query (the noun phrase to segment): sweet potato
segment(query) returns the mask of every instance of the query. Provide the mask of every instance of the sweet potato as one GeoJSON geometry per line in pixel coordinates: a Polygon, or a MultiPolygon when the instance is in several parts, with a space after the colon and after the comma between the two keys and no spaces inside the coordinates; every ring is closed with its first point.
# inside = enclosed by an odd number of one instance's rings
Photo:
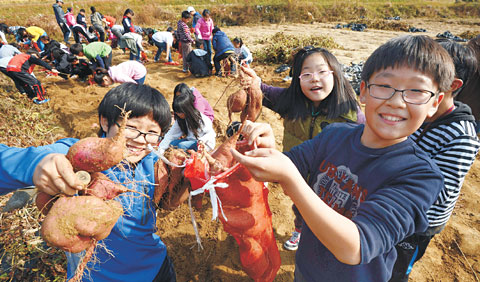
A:
{"type": "MultiPolygon", "coordinates": [[[[163,164],[156,165],[155,177],[157,186],[154,195],[154,200],[164,209],[168,210],[172,210],[179,206],[184,201],[188,198],[190,183],[183,177],[182,173],[183,167],[178,167],[170,166],[163,164]],[[156,201],[159,197],[159,202],[156,201]]],[[[185,151],[180,149],[170,148],[165,151],[164,156],[171,162],[178,165],[182,165],[188,157],[185,151]]],[[[160,159],[158,162],[164,163],[160,159]]]]}
{"type": "Polygon", "coordinates": [[[35,203],[38,209],[42,214],[47,215],[49,211],[53,205],[56,199],[52,196],[43,192],[38,192],[35,199],[35,203]]]}
{"type": "Polygon", "coordinates": [[[247,94],[244,89],[240,89],[229,96],[227,100],[227,106],[229,117],[230,123],[232,119],[231,116],[233,112],[239,112],[243,111],[246,105],[247,101],[247,94]]]}
{"type": "Polygon", "coordinates": [[[43,238],[49,245],[57,247],[69,252],[76,253],[85,250],[91,243],[92,239],[97,240],[101,240],[107,237],[120,216],[123,214],[123,209],[120,203],[113,200],[105,201],[95,196],[82,196],[66,197],[62,196],[56,201],[43,222],[41,232],[43,238]]]}
{"type": "Polygon", "coordinates": [[[95,196],[104,200],[110,200],[116,197],[120,194],[129,191],[125,186],[116,183],[111,180],[104,174],[100,172],[97,172],[92,174],[93,179],[89,185],[84,192],[87,195],[91,195],[95,196]]]}
{"type": "Polygon", "coordinates": [[[247,90],[248,98],[248,103],[246,112],[248,120],[253,121],[253,122],[257,120],[261,112],[262,106],[263,94],[261,90],[258,86],[252,86],[247,90]]]}
{"type": "Polygon", "coordinates": [[[126,146],[126,140],[124,136],[124,131],[128,115],[129,114],[125,114],[123,121],[116,135],[112,138],[87,137],[78,141],[78,142],[71,146],[66,156],[71,163],[75,171],[82,170],[92,173],[103,171],[117,164],[124,159],[124,154],[126,146]]]}

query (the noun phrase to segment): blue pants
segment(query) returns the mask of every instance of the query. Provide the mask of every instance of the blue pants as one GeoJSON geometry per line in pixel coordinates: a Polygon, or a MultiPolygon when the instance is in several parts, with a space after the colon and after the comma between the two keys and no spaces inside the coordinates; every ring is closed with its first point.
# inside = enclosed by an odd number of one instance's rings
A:
{"type": "MultiPolygon", "coordinates": [[[[154,61],[157,62],[160,58],[162,52],[167,50],[167,43],[165,42],[160,42],[153,40],[154,44],[156,45],[158,49],[154,57],[154,61]]],[[[171,49],[170,52],[168,55],[168,62],[172,62],[171,53],[171,49]]]]}
{"type": "Polygon", "coordinates": [[[135,80],[136,81],[138,85],[143,85],[145,80],[146,76],[143,77],[139,79],[135,80]]]}
{"type": "Polygon", "coordinates": [[[133,60],[140,61],[141,53],[140,49],[137,44],[138,53],[139,54],[135,55],[131,52],[133,51],[130,51],[130,55],[129,60],[133,60]]]}
{"type": "Polygon", "coordinates": [[[196,140],[178,139],[171,142],[170,145],[174,147],[178,147],[180,149],[187,150],[192,149],[196,151],[197,151],[197,142],[196,140]]]}
{"type": "Polygon", "coordinates": [[[207,56],[208,62],[210,62],[209,66],[210,64],[211,66],[211,61],[212,57],[211,59],[212,49],[211,40],[203,40],[203,49],[207,52],[207,56]]]}

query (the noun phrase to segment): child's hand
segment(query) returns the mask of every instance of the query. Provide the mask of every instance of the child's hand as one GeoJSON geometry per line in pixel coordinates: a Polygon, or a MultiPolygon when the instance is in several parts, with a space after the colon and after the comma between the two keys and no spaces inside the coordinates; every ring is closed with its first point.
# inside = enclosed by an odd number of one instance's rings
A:
{"type": "Polygon", "coordinates": [[[263,123],[256,123],[246,120],[243,128],[241,133],[248,142],[249,145],[253,145],[254,141],[258,148],[275,148],[275,139],[272,128],[269,124],[263,123]]]}
{"type": "Polygon", "coordinates": [[[50,195],[54,195],[59,193],[63,193],[69,195],[74,195],[77,191],[82,189],[82,185],[77,178],[74,172],[71,164],[68,160],[65,155],[53,153],[48,155],[41,160],[35,169],[33,176],[33,182],[37,189],[50,195]]]}
{"type": "Polygon", "coordinates": [[[235,160],[246,167],[257,181],[270,182],[279,182],[280,184],[285,183],[294,178],[293,172],[299,174],[297,169],[288,157],[279,151],[271,148],[262,148],[256,149],[247,152],[243,155],[234,149],[230,149],[235,160]]]}

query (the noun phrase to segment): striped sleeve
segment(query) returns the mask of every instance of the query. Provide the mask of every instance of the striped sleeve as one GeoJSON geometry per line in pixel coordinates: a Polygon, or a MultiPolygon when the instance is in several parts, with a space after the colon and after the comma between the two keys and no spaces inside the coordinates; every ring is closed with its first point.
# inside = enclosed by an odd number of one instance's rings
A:
{"type": "MultiPolygon", "coordinates": [[[[445,125],[441,125],[426,132],[417,143],[434,161],[440,169],[444,177],[444,187],[439,194],[437,199],[427,213],[430,227],[440,226],[446,223],[450,217],[460,194],[464,179],[474,161],[480,146],[480,143],[475,131],[474,124],[468,121],[460,121],[445,125]]],[[[419,138],[420,133],[418,131],[411,137],[415,140],[419,138]]]]}

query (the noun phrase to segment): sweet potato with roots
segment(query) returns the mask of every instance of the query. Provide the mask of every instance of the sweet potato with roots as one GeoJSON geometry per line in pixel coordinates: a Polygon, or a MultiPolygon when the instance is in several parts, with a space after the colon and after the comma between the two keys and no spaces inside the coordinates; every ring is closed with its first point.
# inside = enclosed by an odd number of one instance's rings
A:
{"type": "Polygon", "coordinates": [[[80,140],[71,146],[66,156],[71,163],[75,171],[83,170],[91,173],[103,171],[119,163],[123,160],[126,146],[126,140],[124,136],[124,131],[128,116],[127,112],[124,116],[122,123],[116,135],[112,138],[88,137],[80,140]]]}
{"type": "MultiPolygon", "coordinates": [[[[188,180],[183,177],[182,173],[183,167],[179,167],[171,166],[165,163],[160,158],[155,165],[155,180],[154,202],[163,209],[168,210],[172,210],[176,208],[188,198],[190,184],[188,180]]],[[[181,149],[176,149],[171,147],[166,150],[164,155],[167,160],[176,165],[182,165],[188,157],[187,153],[181,149]]]]}
{"type": "Polygon", "coordinates": [[[86,249],[91,244],[92,239],[97,241],[105,238],[110,234],[111,230],[119,218],[123,213],[123,209],[120,203],[113,200],[105,201],[95,196],[81,196],[67,197],[61,196],[55,202],[45,218],[42,225],[41,232],[43,239],[51,246],[57,247],[65,251],[77,253],[86,249]]]}
{"type": "MultiPolygon", "coordinates": [[[[262,107],[263,93],[258,85],[251,85],[247,87],[239,90],[230,95],[227,100],[227,106],[229,117],[231,123],[231,116],[232,112],[241,112],[240,118],[243,123],[246,120],[255,121],[257,120],[261,112],[262,107]]],[[[240,72],[240,79],[242,79],[245,75],[241,69],[240,72]]]]}
{"type": "Polygon", "coordinates": [[[87,195],[92,195],[104,200],[110,200],[116,197],[122,193],[129,191],[126,187],[120,184],[114,182],[110,179],[104,174],[100,172],[97,172],[92,174],[93,179],[86,189],[83,192],[87,195]]]}

